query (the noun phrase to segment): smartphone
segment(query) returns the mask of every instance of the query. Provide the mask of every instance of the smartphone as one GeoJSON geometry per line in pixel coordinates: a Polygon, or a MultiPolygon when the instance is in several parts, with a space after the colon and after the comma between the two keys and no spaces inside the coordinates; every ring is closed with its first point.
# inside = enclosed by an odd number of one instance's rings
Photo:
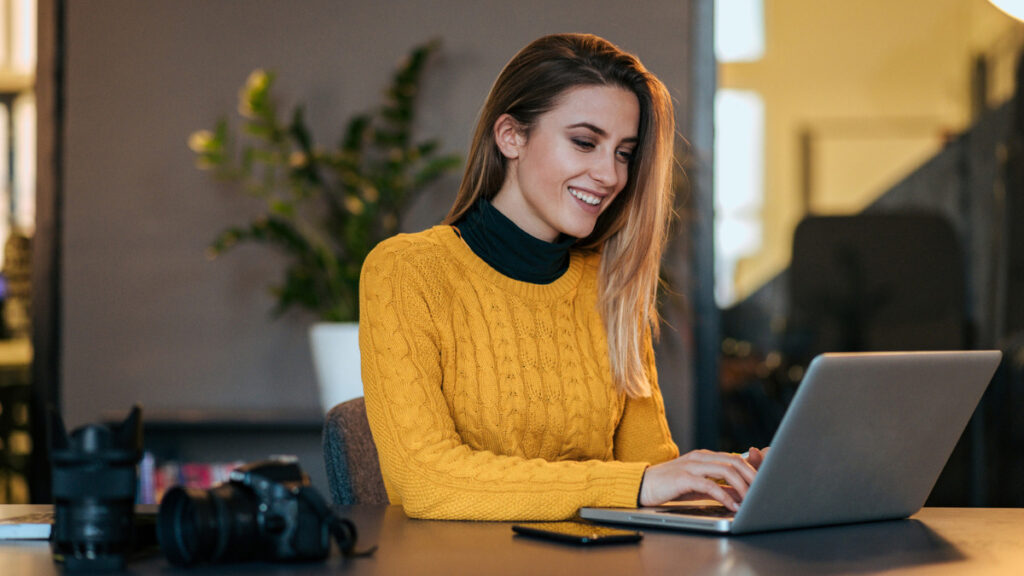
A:
{"type": "Polygon", "coordinates": [[[512,525],[512,530],[520,535],[582,545],[588,545],[638,542],[644,536],[639,532],[574,521],[562,521],[512,525]]]}

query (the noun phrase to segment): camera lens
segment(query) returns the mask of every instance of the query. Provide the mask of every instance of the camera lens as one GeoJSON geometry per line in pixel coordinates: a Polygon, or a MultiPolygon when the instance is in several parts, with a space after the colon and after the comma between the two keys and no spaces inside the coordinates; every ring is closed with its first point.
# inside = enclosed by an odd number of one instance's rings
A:
{"type": "Polygon", "coordinates": [[[257,520],[258,502],[254,496],[230,484],[223,484],[207,491],[175,487],[168,491],[162,499],[159,511],[157,529],[160,546],[171,563],[184,566],[204,562],[229,562],[262,559],[257,520]]]}
{"type": "Polygon", "coordinates": [[[123,423],[112,425],[91,424],[79,428],[68,435],[59,412],[51,412],[53,492],[55,515],[53,531],[53,547],[55,555],[68,572],[107,572],[123,570],[126,556],[131,552],[136,542],[133,505],[136,495],[137,474],[136,465],[142,454],[142,434],[141,409],[136,405],[123,423]]]}

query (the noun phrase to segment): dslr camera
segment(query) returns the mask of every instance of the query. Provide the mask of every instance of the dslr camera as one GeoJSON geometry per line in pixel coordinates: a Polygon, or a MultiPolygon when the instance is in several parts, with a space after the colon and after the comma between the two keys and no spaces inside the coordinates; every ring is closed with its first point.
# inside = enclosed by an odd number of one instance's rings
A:
{"type": "Polygon", "coordinates": [[[169,490],[161,500],[157,522],[157,534],[161,549],[172,564],[185,566],[206,562],[218,563],[256,561],[300,562],[324,560],[329,555],[332,535],[345,555],[351,554],[357,537],[355,526],[348,520],[335,515],[311,485],[307,476],[294,461],[272,460],[247,464],[232,471],[228,481],[208,490],[191,489],[178,486],[169,490]]]}

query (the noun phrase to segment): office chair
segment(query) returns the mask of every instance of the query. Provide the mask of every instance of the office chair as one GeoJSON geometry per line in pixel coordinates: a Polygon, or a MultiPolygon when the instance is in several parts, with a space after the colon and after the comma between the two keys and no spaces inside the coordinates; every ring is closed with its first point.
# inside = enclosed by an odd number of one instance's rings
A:
{"type": "Polygon", "coordinates": [[[788,354],[805,361],[822,352],[961,349],[967,347],[966,277],[962,249],[955,231],[944,217],[928,213],[888,213],[806,218],[797,227],[794,237],[789,283],[788,354]]]}
{"type": "Polygon", "coordinates": [[[372,504],[389,504],[379,465],[378,455],[369,426],[363,396],[340,403],[330,409],[326,415],[323,436],[323,451],[331,498],[335,505],[372,504]]]}

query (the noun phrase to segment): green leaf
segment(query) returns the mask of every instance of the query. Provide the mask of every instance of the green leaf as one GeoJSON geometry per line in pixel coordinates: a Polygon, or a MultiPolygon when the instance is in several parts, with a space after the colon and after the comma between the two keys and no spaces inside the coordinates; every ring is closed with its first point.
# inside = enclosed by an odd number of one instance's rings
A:
{"type": "Polygon", "coordinates": [[[348,125],[341,145],[342,151],[348,153],[353,156],[358,156],[363,149],[371,123],[371,117],[365,114],[356,116],[350,120],[348,125]]]}
{"type": "Polygon", "coordinates": [[[298,106],[294,109],[292,121],[289,128],[289,132],[300,149],[310,155],[312,155],[312,138],[304,120],[304,107],[298,106]]]}
{"type": "Polygon", "coordinates": [[[269,211],[272,213],[283,218],[291,218],[295,216],[295,204],[281,200],[273,200],[270,203],[269,211]]]}

